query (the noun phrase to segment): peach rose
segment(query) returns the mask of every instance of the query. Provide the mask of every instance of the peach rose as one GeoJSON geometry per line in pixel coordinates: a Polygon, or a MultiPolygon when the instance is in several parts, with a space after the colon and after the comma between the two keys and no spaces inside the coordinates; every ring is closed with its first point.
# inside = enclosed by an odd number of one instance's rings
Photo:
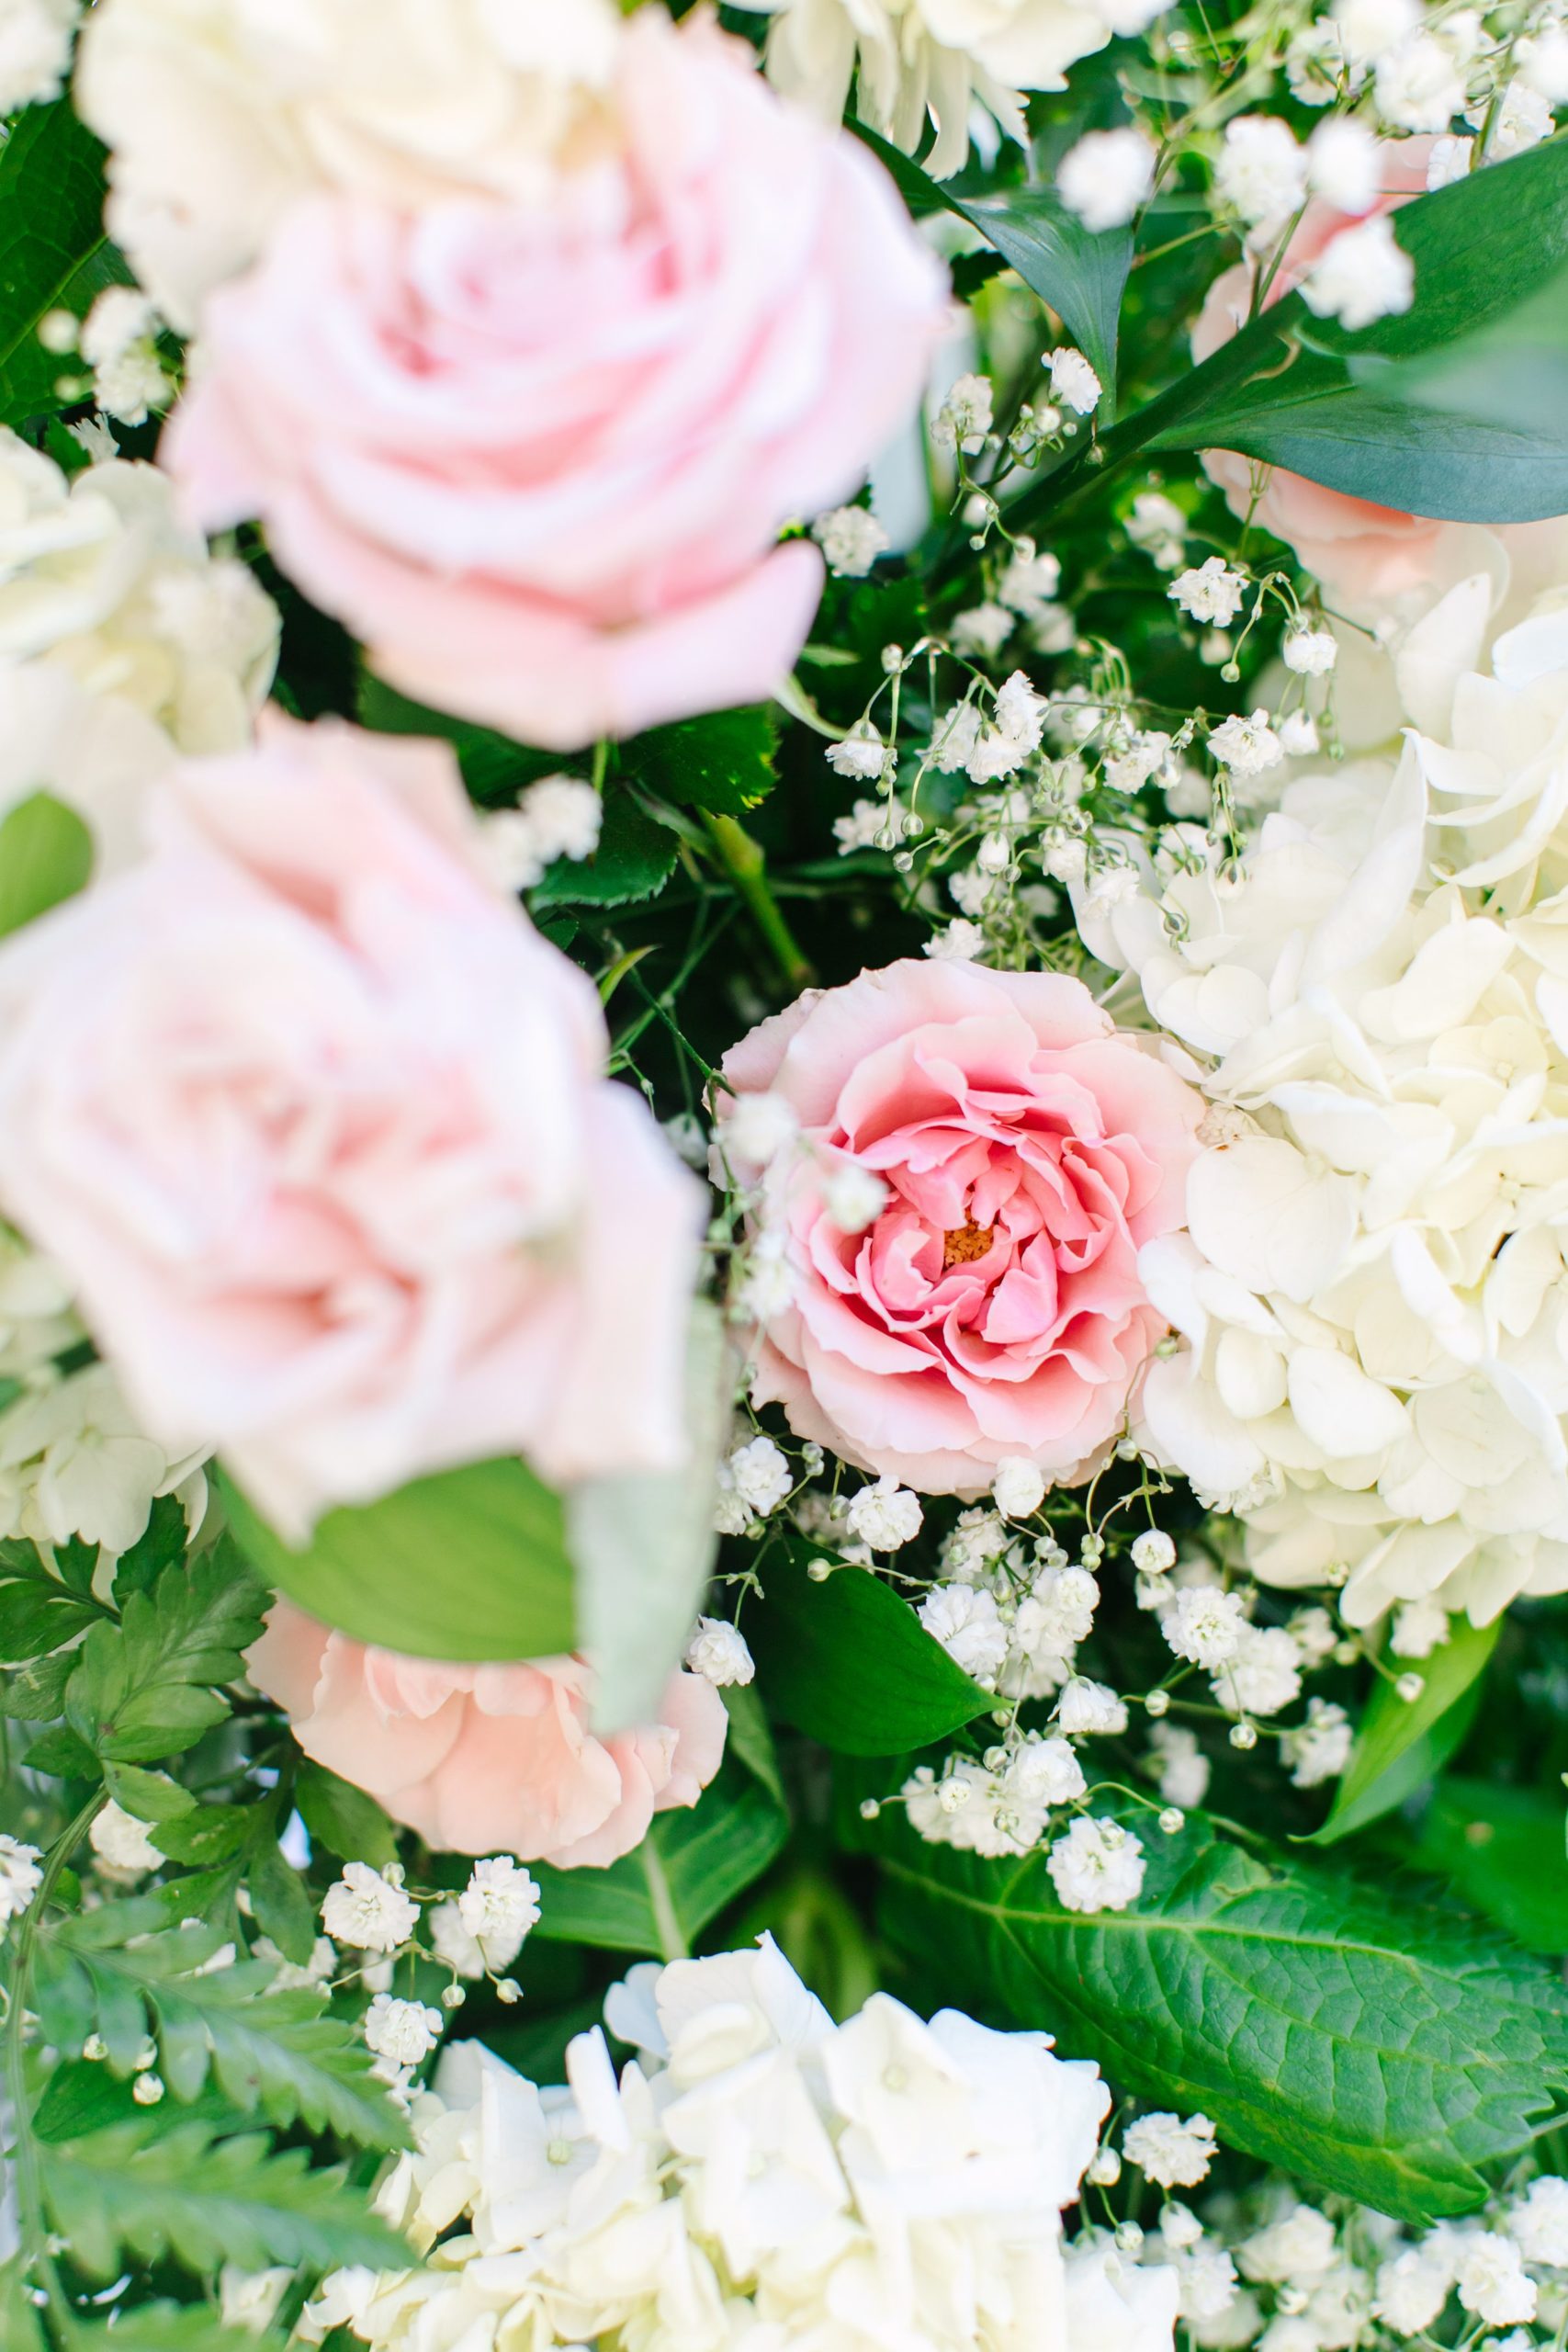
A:
{"type": "Polygon", "coordinates": [[[759,1226],[781,1246],[790,1297],[766,1318],[755,1398],[782,1403],[792,1428],[852,1463],[929,1493],[981,1494],[1004,1457],[1027,1455],[1057,1483],[1088,1476],[1121,1431],[1138,1374],[1166,1327],[1137,1278],[1139,1246],[1179,1227],[1201,1099],[1158,1058],[1153,1041],[1117,1032],[1077,979],[908,959],[827,992],[811,992],[730,1050],[722,1072],[734,1095],[769,1091],[795,1111],[800,1140],[778,1152],[763,1175],[759,1226]],[[852,1163],[886,1185],[882,1209],[864,1231],[846,1232],[834,1221],[835,1175],[852,1163]]]}
{"type": "Polygon", "coordinates": [[[821,558],[804,541],[775,548],[777,530],[846,496],[915,404],[946,313],[943,273],[910,225],[890,180],[858,142],[777,97],[752,68],[750,51],[700,21],[682,32],[648,9],[625,32],[616,93],[621,148],[615,159],[561,175],[542,203],[456,199],[407,214],[339,195],[307,199],[285,215],[259,267],[210,301],[202,372],[171,425],[161,454],[184,482],[192,513],[214,528],[260,514],[283,568],[367,642],[377,668],[411,695],[559,749],[766,694],[785,675],[803,642],[820,592],[821,558]]]}
{"type": "Polygon", "coordinates": [[[414,1658],[354,1642],[280,1599],[245,1659],[251,1681],[287,1711],[305,1754],[367,1792],[433,1848],[476,1855],[502,1851],[566,1868],[607,1865],[640,1843],[655,1813],[693,1805],[719,1768],[728,1724],[724,1702],[712,1684],[687,1671],[674,1673],[665,1690],[660,1724],[599,1739],[588,1728],[592,1670],[577,1657],[462,1666],[414,1658]]]}
{"type": "MultiPolygon", "coordinates": [[[[1283,469],[1270,469],[1254,512],[1259,526],[1288,544],[1348,616],[1366,621],[1416,595],[1425,605],[1478,568],[1473,527],[1421,517],[1335,491],[1283,469]]],[[[1201,363],[1230,340],[1250,315],[1255,266],[1244,261],[1221,275],[1210,289],[1190,337],[1194,359],[1201,363]]],[[[1294,290],[1336,235],[1355,224],[1352,217],[1316,198],[1308,206],[1268,290],[1266,308],[1294,290]]],[[[1382,141],[1383,188],[1371,210],[1374,215],[1395,209],[1426,190],[1430,138],[1382,141]]],[[[1202,453],[1202,463],[1237,516],[1245,518],[1252,505],[1258,464],[1240,453],[1213,449],[1202,453]]]]}
{"type": "Polygon", "coordinates": [[[0,950],[0,1199],[20,1226],[69,1271],[84,1316],[150,1432],[174,1455],[214,1446],[279,1529],[298,1537],[329,1503],[363,1501],[438,1466],[518,1451],[557,1482],[602,1469],[677,1464],[684,1447],[678,1398],[703,1201],[637,1095],[603,1079],[606,1035],[594,988],[485,876],[452,753],[443,745],[366,735],[335,721],[304,729],[273,713],[255,752],[187,763],[151,796],[147,858],[17,934],[0,950]]]}

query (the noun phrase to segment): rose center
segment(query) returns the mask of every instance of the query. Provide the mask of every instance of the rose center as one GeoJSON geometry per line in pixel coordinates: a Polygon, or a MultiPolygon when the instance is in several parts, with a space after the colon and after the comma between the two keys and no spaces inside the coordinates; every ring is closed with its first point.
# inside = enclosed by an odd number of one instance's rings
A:
{"type": "Polygon", "coordinates": [[[979,1227],[967,1219],[962,1227],[945,1231],[943,1238],[943,1272],[959,1264],[973,1262],[987,1254],[991,1245],[991,1229],[979,1227]]]}

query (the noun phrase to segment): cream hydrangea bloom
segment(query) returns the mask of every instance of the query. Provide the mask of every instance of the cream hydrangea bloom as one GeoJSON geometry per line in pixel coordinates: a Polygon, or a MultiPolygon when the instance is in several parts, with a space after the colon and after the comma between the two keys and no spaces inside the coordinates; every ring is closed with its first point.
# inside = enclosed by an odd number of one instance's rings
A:
{"type": "Polygon", "coordinates": [[[254,259],[281,212],[297,196],[327,185],[399,207],[471,191],[524,198],[538,190],[552,157],[582,129],[592,95],[611,74],[618,18],[609,0],[100,0],[89,13],[75,77],[78,107],[111,148],[108,226],[169,320],[184,330],[195,325],[204,294],[254,259]]]}
{"type": "Polygon", "coordinates": [[[1136,972],[1153,1019],[1206,1060],[1206,1149],[1189,1180],[1189,1232],[1145,1250],[1140,1270],[1182,1344],[1149,1368],[1142,1403],[1149,1442],[1212,1501],[1241,1511],[1254,1573],[1276,1586],[1340,1583],[1346,1620],[1366,1625],[1396,1602],[1431,1597],[1483,1623],[1517,1596],[1568,1590],[1568,904],[1552,863],[1561,792],[1560,713],[1568,709],[1568,625],[1549,612],[1500,639],[1494,675],[1459,680],[1450,744],[1413,734],[1397,770],[1372,764],[1292,785],[1234,873],[1198,859],[1079,919],[1097,955],[1136,972]]]}
{"type": "Polygon", "coordinates": [[[206,754],[242,747],[271,680],[279,634],[276,610],[238,560],[210,558],[204,541],[177,522],[171,483],[152,467],[113,460],[85,467],[72,478],[10,432],[0,428],[0,813],[41,788],[74,807],[96,836],[99,869],[122,863],[134,848],[141,794],[177,752],[206,754]]]}
{"type": "Polygon", "coordinates": [[[1111,2305],[1104,2279],[1078,2279],[1065,2255],[1061,2212],[1075,2200],[1111,2101],[1095,2066],[1056,2060],[1043,2033],[997,2033],[950,2009],[927,2022],[885,1994],[837,2026],[766,1937],[757,1948],[694,1962],[639,1965],[606,2002],[606,2023],[637,2054],[616,2076],[602,2033],[582,2033],[568,2047],[566,2086],[536,2087],[474,2042],[450,2049],[413,2116],[416,2145],[385,2181],[377,2203],[423,2254],[465,2216],[428,2266],[386,2275],[338,2274],[307,2310],[299,2333],[311,2341],[346,2316],[356,2335],[377,2348],[491,2339],[518,2346],[632,2341],[649,2352],[728,2352],[743,2344],[829,2344],[850,2352],[915,2343],[937,2352],[1093,2352],[1112,2315],[1128,2352],[1170,2352],[1178,2289],[1175,2271],[1131,2267],[1111,2305]]]}
{"type": "Polygon", "coordinates": [[[840,119],[857,63],[859,112],[871,128],[908,153],[918,150],[933,118],[938,136],[924,166],[939,179],[957,172],[967,157],[971,103],[983,105],[1010,136],[1024,141],[1023,92],[1064,88],[1071,64],[1105,46],[1113,34],[1139,31],[1161,12],[1161,0],[739,0],[739,4],[774,13],[767,48],[767,72],[782,90],[810,104],[833,123],[840,119]]]}

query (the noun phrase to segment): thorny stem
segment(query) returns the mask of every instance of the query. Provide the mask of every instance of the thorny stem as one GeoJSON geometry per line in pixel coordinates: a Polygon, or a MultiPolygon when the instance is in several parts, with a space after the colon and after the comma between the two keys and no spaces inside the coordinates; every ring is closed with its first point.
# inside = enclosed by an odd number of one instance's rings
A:
{"type": "Polygon", "coordinates": [[[798,991],[813,982],[814,970],[791,933],[766,878],[765,855],[760,844],[732,818],[704,813],[704,823],[720,863],[729,875],[790,987],[798,991]]]}

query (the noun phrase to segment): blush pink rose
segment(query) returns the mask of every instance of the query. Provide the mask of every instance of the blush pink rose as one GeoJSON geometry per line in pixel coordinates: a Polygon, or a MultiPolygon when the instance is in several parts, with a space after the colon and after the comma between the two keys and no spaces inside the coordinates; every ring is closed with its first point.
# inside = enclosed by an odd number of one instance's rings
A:
{"type": "Polygon", "coordinates": [[[17,934],[0,951],[0,1196],[9,1216],[70,1272],[82,1312],[148,1430],[174,1455],[212,1446],[281,1531],[299,1537],[326,1505],[367,1500],[421,1473],[475,1458],[521,1452],[552,1480],[682,1460],[681,1369],[703,1216],[702,1189],[673,1158],[640,1097],[604,1079],[606,1036],[595,989],[484,874],[479,834],[446,746],[364,734],[335,721],[305,729],[272,713],[254,752],[186,763],[152,796],[145,859],[17,934]]]}
{"type": "MultiPolygon", "coordinates": [[[[1232,512],[1244,519],[1251,509],[1261,526],[1294,548],[1303,565],[1319,579],[1343,611],[1363,618],[1437,584],[1438,593],[1474,568],[1468,527],[1425,518],[1332,490],[1281,469],[1268,469],[1262,495],[1252,508],[1257,463],[1237,452],[1204,451],[1204,469],[1223,490],[1232,512]]],[[[1211,288],[1191,335],[1193,357],[1201,363],[1229,341],[1249,317],[1255,268],[1244,261],[1223,274],[1211,288]]],[[[1316,198],[1307,208],[1265,297],[1267,308],[1295,289],[1332,240],[1356,220],[1316,198]]],[[[1430,138],[1382,142],[1383,187],[1370,212],[1385,213],[1426,191],[1430,138]]]]}
{"type": "Polygon", "coordinates": [[[202,368],[160,452],[184,484],[192,514],[213,528],[260,514],[278,560],[305,591],[364,639],[380,673],[411,695],[560,749],[770,693],[794,664],[820,594],[821,559],[805,541],[775,547],[778,530],[845,497],[919,400],[927,360],[946,322],[945,279],[881,168],[852,136],[829,131],[766,86],[745,48],[701,20],[680,32],[651,8],[626,27],[611,115],[616,151],[560,176],[540,204],[479,199],[438,203],[410,216],[343,196],[308,199],[284,218],[254,273],[215,295],[207,311],[202,368]]]}
{"type": "Polygon", "coordinates": [[[763,1173],[759,1226],[782,1244],[790,1299],[766,1318],[755,1397],[782,1404],[792,1428],[852,1463],[929,1493],[981,1494],[1003,1458],[1025,1455],[1062,1484],[1088,1476],[1121,1432],[1140,1372],[1167,1327],[1137,1278],[1139,1246],[1179,1227],[1201,1100],[1159,1059],[1153,1040],[1116,1032],[1080,982],[1060,975],[1000,972],[942,961],[906,960],[799,1002],[760,1027],[726,1057],[722,1075],[733,1095],[769,1091],[792,1107],[802,1131],[763,1173]],[[881,1212],[863,1232],[845,1233],[831,1216],[832,1177],[849,1162],[874,1172],[887,1188],[881,1212]]]}
{"type": "Polygon", "coordinates": [[[423,1660],[358,1644],[280,1599],[245,1659],[252,1683],[284,1708],[304,1753],[367,1792],[434,1849],[473,1854],[502,1852],[566,1868],[607,1865],[639,1844],[655,1813],[693,1805],[719,1768],[728,1718],[716,1689],[691,1672],[675,1672],[664,1691],[659,1724],[599,1739],[589,1729],[592,1671],[580,1657],[462,1666],[423,1660]]]}

